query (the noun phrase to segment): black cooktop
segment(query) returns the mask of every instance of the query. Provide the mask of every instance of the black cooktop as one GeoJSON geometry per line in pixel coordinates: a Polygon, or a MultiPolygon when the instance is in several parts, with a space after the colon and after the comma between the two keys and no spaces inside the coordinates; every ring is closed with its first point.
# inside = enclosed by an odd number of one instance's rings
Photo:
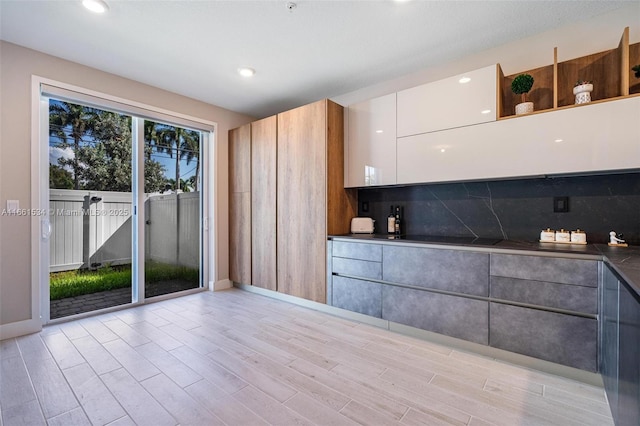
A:
{"type": "Polygon", "coordinates": [[[502,241],[501,239],[486,238],[478,237],[462,237],[440,236],[418,235],[386,235],[376,234],[373,238],[394,240],[415,241],[446,244],[471,245],[494,245],[502,241]]]}

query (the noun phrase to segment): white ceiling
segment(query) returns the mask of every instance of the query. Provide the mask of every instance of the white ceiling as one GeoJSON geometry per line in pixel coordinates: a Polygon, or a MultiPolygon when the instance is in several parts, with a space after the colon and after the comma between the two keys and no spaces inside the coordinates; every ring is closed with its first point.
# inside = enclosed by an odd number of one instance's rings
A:
{"type": "Polygon", "coordinates": [[[0,0],[0,37],[7,41],[259,118],[326,97],[333,97],[481,51],[619,8],[629,3],[622,1],[392,1],[342,1],[294,0],[298,6],[290,13],[286,1],[144,1],[106,0],[111,9],[104,15],[96,15],[84,10],[80,0],[0,0]],[[242,66],[254,67],[258,73],[251,79],[241,78],[235,70],[242,66]]]}

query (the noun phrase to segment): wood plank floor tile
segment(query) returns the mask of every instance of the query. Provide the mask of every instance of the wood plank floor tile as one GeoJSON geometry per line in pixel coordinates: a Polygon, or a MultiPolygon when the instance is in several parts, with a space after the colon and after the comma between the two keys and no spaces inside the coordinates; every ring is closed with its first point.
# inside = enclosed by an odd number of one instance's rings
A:
{"type": "Polygon", "coordinates": [[[322,384],[328,388],[338,390],[348,398],[352,400],[356,400],[393,418],[399,420],[408,411],[409,406],[372,389],[332,371],[328,372],[314,365],[303,360],[297,360],[290,364],[290,367],[301,374],[322,384]]]}
{"type": "Polygon", "coordinates": [[[147,321],[142,321],[131,325],[132,328],[152,341],[165,350],[170,351],[184,344],[180,342],[166,333],[158,327],[147,321]]]}
{"type": "Polygon", "coordinates": [[[114,421],[126,415],[124,410],[94,371],[87,363],[63,370],[64,374],[76,397],[84,411],[92,423],[103,425],[114,421]]]}
{"type": "Polygon", "coordinates": [[[219,350],[209,353],[208,357],[240,378],[280,402],[286,401],[297,393],[295,389],[268,375],[255,368],[251,362],[247,362],[243,360],[239,360],[224,350],[219,350]]]}
{"type": "Polygon", "coordinates": [[[25,358],[25,363],[39,402],[45,417],[47,419],[57,416],[80,406],[58,366],[52,358],[43,359],[25,358]]]}
{"type": "Polygon", "coordinates": [[[103,324],[116,334],[119,338],[126,342],[129,346],[134,347],[144,344],[149,343],[150,339],[139,333],[129,325],[119,319],[116,319],[104,322],[103,324]]]}
{"type": "Polygon", "coordinates": [[[163,407],[158,401],[149,394],[145,388],[140,385],[138,381],[123,368],[106,373],[100,376],[101,379],[130,417],[136,425],[175,426],[178,422],[163,407]]]}
{"type": "Polygon", "coordinates": [[[291,425],[306,426],[311,426],[314,424],[304,417],[278,402],[267,395],[251,386],[246,387],[233,395],[235,398],[254,412],[264,419],[270,424],[275,425],[287,426],[291,425]]]}
{"type": "Polygon", "coordinates": [[[99,375],[121,368],[122,366],[109,352],[105,347],[95,340],[93,336],[86,336],[72,341],[74,345],[87,362],[93,369],[97,375],[99,375]]]}
{"type": "Polygon", "coordinates": [[[22,358],[18,356],[0,359],[0,396],[1,406],[3,410],[28,403],[37,399],[36,395],[34,390],[24,362],[22,358]]]}
{"type": "Polygon", "coordinates": [[[353,426],[358,425],[358,423],[338,412],[333,410],[327,409],[327,407],[316,400],[303,393],[298,393],[284,403],[284,405],[318,425],[326,424],[329,425],[338,425],[353,426]]]}
{"type": "Polygon", "coordinates": [[[136,380],[141,381],[160,373],[160,372],[151,362],[146,359],[125,342],[119,339],[117,340],[108,342],[103,345],[107,350],[136,380]]]}
{"type": "Polygon", "coordinates": [[[43,341],[51,353],[59,367],[63,369],[85,363],[85,360],[68,338],[62,333],[57,333],[55,334],[50,334],[42,336],[43,341]]]}
{"type": "Polygon", "coordinates": [[[223,421],[200,405],[187,393],[162,373],[141,382],[142,386],[182,425],[224,425],[223,421]]]}
{"type": "MultiPolygon", "coordinates": [[[[268,423],[263,419],[237,400],[234,396],[230,395],[214,384],[204,379],[185,388],[186,392],[208,410],[219,418],[228,425],[267,425],[268,423]]],[[[275,400],[273,404],[278,404],[275,400]]]]}
{"type": "Polygon", "coordinates": [[[183,388],[201,380],[202,376],[197,373],[173,355],[162,348],[154,342],[151,342],[137,347],[134,349],[149,361],[164,374],[172,380],[179,386],[183,388]]]}
{"type": "Polygon", "coordinates": [[[85,413],[80,407],[50,419],[47,422],[48,426],[91,426],[92,424],[85,413]]]}
{"type": "Polygon", "coordinates": [[[0,359],[4,359],[17,356],[20,356],[20,352],[15,338],[10,338],[12,339],[8,339],[0,341],[0,359]]]}
{"type": "Polygon", "coordinates": [[[116,340],[118,337],[114,332],[104,325],[104,323],[94,318],[89,318],[81,321],[80,323],[84,329],[88,331],[95,339],[98,343],[104,343],[112,340],[116,340]]]}
{"type": "Polygon", "coordinates": [[[222,367],[209,357],[202,355],[185,346],[183,346],[169,352],[173,355],[187,365],[197,373],[211,382],[214,383],[230,394],[234,393],[248,385],[246,382],[225,368],[222,367]]]}
{"type": "Polygon", "coordinates": [[[349,418],[362,425],[386,425],[399,424],[399,421],[391,416],[374,409],[355,400],[352,400],[339,412],[349,418]]]}
{"type": "Polygon", "coordinates": [[[205,355],[219,348],[206,339],[199,336],[175,324],[170,324],[159,328],[164,332],[182,344],[203,355],[205,355]]]}
{"type": "Polygon", "coordinates": [[[2,422],[3,426],[26,426],[24,425],[35,426],[46,425],[46,422],[38,401],[34,399],[28,402],[10,407],[2,410],[2,422]]]}

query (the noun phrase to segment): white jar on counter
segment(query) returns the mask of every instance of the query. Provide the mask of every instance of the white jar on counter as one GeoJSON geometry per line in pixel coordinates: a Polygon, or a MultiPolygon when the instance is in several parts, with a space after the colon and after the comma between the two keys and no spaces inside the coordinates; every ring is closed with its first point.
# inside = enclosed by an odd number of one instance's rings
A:
{"type": "Polygon", "coordinates": [[[555,241],[558,242],[571,242],[571,237],[570,232],[563,229],[555,232],[555,241]]]}
{"type": "Polygon", "coordinates": [[[545,242],[554,242],[555,240],[555,231],[550,229],[551,228],[547,228],[546,230],[541,231],[540,236],[540,241],[545,242]]]}
{"type": "Polygon", "coordinates": [[[586,233],[580,229],[576,229],[576,230],[571,232],[571,242],[574,243],[586,244],[586,233]]]}

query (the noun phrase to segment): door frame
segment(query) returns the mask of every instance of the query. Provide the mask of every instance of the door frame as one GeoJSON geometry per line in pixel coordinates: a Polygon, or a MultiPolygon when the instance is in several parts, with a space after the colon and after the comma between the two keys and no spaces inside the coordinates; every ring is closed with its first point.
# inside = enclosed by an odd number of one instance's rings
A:
{"type": "MultiPolygon", "coordinates": [[[[201,288],[196,290],[212,290],[218,268],[216,252],[217,197],[216,178],[216,151],[218,123],[118,97],[38,76],[32,74],[31,89],[31,249],[31,317],[18,331],[20,335],[40,331],[44,324],[89,316],[99,312],[107,312],[144,303],[144,286],[137,286],[132,282],[132,303],[90,312],[69,316],[51,321],[49,299],[49,238],[51,230],[49,219],[49,164],[48,125],[49,105],[48,98],[41,94],[41,89],[43,84],[85,96],[101,99],[108,103],[121,104],[167,117],[173,117],[178,121],[189,121],[211,130],[200,130],[204,142],[201,146],[201,157],[204,161],[201,170],[201,181],[205,190],[201,190],[201,259],[200,264],[201,288]]],[[[139,201],[144,197],[143,180],[137,179],[135,187],[133,205],[143,205],[132,216],[134,226],[139,230],[144,228],[144,203],[139,201]]],[[[133,139],[132,144],[136,148],[132,161],[143,162],[143,143],[137,143],[137,139],[143,136],[142,126],[138,126],[138,132],[132,134],[133,139]]],[[[136,260],[135,250],[144,257],[144,238],[136,239],[140,232],[133,232],[132,245],[132,263],[136,260]]],[[[134,264],[133,273],[137,275],[137,283],[144,283],[144,269],[134,264]]],[[[159,300],[172,297],[172,293],[152,299],[159,300]]],[[[153,119],[144,117],[137,118],[132,114],[134,123],[137,119],[153,119]]]]}

